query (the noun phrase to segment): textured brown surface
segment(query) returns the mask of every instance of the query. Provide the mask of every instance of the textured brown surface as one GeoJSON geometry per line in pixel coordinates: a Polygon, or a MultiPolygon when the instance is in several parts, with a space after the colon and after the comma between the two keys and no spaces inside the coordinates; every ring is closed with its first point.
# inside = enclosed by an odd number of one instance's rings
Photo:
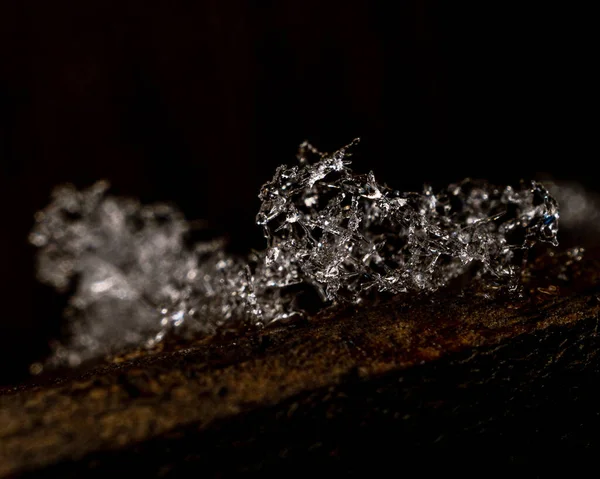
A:
{"type": "MultiPolygon", "coordinates": [[[[531,284],[533,295],[526,299],[489,299],[471,292],[456,296],[446,292],[408,302],[402,296],[362,308],[326,312],[310,321],[259,332],[202,339],[182,349],[120,357],[97,368],[0,392],[0,477],[28,471],[82,475],[90,468],[101,476],[123,462],[146,466],[150,475],[181,471],[182,462],[189,472],[200,466],[219,473],[218,456],[230,458],[221,466],[231,472],[272,464],[285,468],[308,453],[314,445],[328,450],[318,460],[344,454],[344,434],[356,434],[366,420],[367,427],[379,422],[371,416],[386,409],[384,430],[394,423],[398,441],[411,442],[405,435],[417,432],[424,445],[447,436],[463,437],[466,424],[482,422],[470,412],[457,413],[455,409],[474,401],[488,420],[507,406],[487,400],[507,387],[515,387],[518,395],[525,385],[546,375],[552,388],[552,370],[595,369],[597,346],[596,331],[600,305],[595,292],[595,273],[588,271],[585,286],[576,291],[531,284]],[[438,422],[428,422],[428,416],[456,402],[438,422]],[[181,456],[171,453],[173,441],[188,448],[181,456]],[[436,384],[436,399],[426,399],[428,383],[436,384]],[[340,438],[325,447],[320,435],[340,438]],[[486,383],[491,389],[481,396],[477,385],[486,383]],[[453,397],[462,390],[468,391],[468,398],[453,397]],[[310,425],[324,428],[322,432],[309,431],[310,425]],[[340,431],[341,418],[350,431],[340,431]],[[259,446],[258,456],[247,452],[259,446]],[[357,420],[356,431],[349,426],[357,420]],[[415,403],[415,396],[426,404],[415,403]]],[[[528,392],[520,402],[532,399],[528,392]]]]}

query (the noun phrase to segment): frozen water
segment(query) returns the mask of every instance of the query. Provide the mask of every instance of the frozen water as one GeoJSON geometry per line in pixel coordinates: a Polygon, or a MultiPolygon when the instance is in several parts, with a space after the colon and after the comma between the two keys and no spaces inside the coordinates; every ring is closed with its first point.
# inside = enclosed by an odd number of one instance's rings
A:
{"type": "Polygon", "coordinates": [[[558,205],[541,184],[535,182],[525,183],[517,189],[495,187],[484,182],[467,180],[451,185],[435,195],[429,187],[420,193],[401,193],[377,182],[373,173],[356,174],[349,168],[348,153],[345,147],[332,155],[323,155],[314,164],[278,168],[273,179],[264,185],[260,194],[262,204],[256,222],[263,226],[268,243],[266,254],[272,268],[275,263],[281,271],[292,272],[303,281],[314,285],[325,299],[359,301],[365,291],[372,289],[397,293],[415,290],[435,290],[476,264],[480,269],[480,274],[509,284],[519,277],[515,252],[530,248],[537,240],[557,244],[558,205]]]}
{"type": "Polygon", "coordinates": [[[305,313],[299,303],[300,293],[314,289],[324,305],[333,302],[361,302],[369,292],[401,293],[436,290],[469,270],[476,270],[475,278],[512,289],[517,288],[523,253],[539,241],[557,244],[558,208],[556,201],[540,183],[532,182],[500,188],[481,181],[464,180],[435,193],[427,186],[421,193],[396,191],[377,181],[373,173],[357,174],[350,169],[350,145],[332,154],[322,154],[309,144],[302,144],[297,166],[280,166],[260,191],[261,206],[255,222],[263,228],[267,244],[265,250],[240,259],[226,253],[222,240],[189,245],[187,239],[189,225],[178,210],[163,204],[144,206],[133,200],[107,196],[107,183],[101,182],[81,192],[69,186],[55,190],[51,205],[37,214],[30,240],[38,249],[38,278],[60,291],[73,290],[69,308],[70,339],[56,349],[51,364],[72,364],[131,345],[153,345],[175,329],[183,334],[212,331],[224,325],[264,325],[305,313]]]}

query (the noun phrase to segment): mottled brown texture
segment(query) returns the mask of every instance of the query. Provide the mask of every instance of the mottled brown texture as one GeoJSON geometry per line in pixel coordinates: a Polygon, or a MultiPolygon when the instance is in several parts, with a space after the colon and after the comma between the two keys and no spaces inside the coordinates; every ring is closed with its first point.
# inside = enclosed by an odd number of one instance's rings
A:
{"type": "MultiPolygon", "coordinates": [[[[393,298],[363,307],[326,311],[310,321],[240,335],[230,334],[201,339],[183,349],[167,344],[163,351],[135,352],[89,370],[0,391],[0,477],[30,471],[79,475],[93,465],[101,476],[122,461],[155,466],[149,474],[180,472],[178,464],[212,464],[207,470],[220,472],[215,457],[231,457],[221,466],[230,472],[270,464],[284,467],[291,450],[295,458],[309,457],[313,443],[324,447],[319,435],[328,436],[328,426],[340,437],[323,457],[344,456],[344,436],[337,427],[349,428],[348,434],[359,434],[350,425],[359,418],[368,425],[379,424],[373,416],[379,409],[388,411],[390,424],[398,424],[398,440],[410,443],[405,422],[421,435],[436,429],[426,418],[464,389],[468,399],[460,399],[449,413],[471,401],[492,417],[506,406],[485,403],[488,393],[480,397],[477,384],[491,383],[491,394],[502,394],[503,382],[521,392],[525,384],[545,376],[546,369],[595,368],[597,347],[596,331],[600,306],[595,290],[596,272],[593,264],[582,287],[556,288],[530,283],[532,295],[526,299],[503,298],[489,299],[473,291],[457,295],[445,291],[428,298],[393,298]],[[258,443],[261,453],[250,457],[226,454],[228,450],[258,443]],[[426,401],[428,383],[440,384],[437,399],[415,406],[414,397],[426,401]],[[174,458],[169,445],[178,440],[194,451],[174,458]],[[315,435],[307,429],[316,425],[324,431],[315,435]],[[311,419],[300,419],[307,414],[317,414],[311,419]],[[344,407],[344,401],[355,401],[354,405],[344,407]],[[508,360],[502,356],[514,349],[508,360]],[[275,430],[280,426],[293,433],[275,430]],[[115,460],[114,451],[123,452],[115,460]],[[461,373],[464,364],[471,369],[461,373]]],[[[444,419],[440,437],[455,429],[454,436],[464,437],[463,425],[444,419]]]]}

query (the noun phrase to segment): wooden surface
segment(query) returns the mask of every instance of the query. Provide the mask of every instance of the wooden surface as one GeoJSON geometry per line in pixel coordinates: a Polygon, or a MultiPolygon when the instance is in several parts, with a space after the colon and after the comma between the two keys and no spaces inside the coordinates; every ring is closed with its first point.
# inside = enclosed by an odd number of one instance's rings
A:
{"type": "Polygon", "coordinates": [[[598,378],[598,322],[600,302],[596,293],[596,263],[587,263],[576,280],[559,287],[530,283],[527,297],[520,299],[501,297],[491,299],[470,290],[461,295],[441,292],[431,297],[411,299],[396,297],[363,307],[326,311],[312,320],[257,332],[200,339],[184,348],[168,345],[161,351],[133,353],[85,371],[79,371],[0,391],[0,477],[24,474],[64,477],[102,477],[126,467],[148,476],[215,475],[219,476],[256,471],[275,474],[314,470],[353,472],[367,464],[410,463],[467,445],[480,451],[477,456],[508,464],[533,459],[531,444],[597,447],[600,443],[595,432],[600,412],[600,396],[592,385],[598,378]]]}

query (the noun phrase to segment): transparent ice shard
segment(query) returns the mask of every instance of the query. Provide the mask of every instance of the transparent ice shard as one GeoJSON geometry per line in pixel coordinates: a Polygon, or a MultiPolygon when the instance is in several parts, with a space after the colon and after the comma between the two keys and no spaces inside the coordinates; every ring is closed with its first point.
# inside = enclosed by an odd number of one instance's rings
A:
{"type": "Polygon", "coordinates": [[[305,162],[299,166],[278,168],[272,180],[264,185],[260,194],[262,204],[256,222],[263,226],[268,243],[266,256],[282,270],[292,272],[303,281],[315,285],[327,300],[360,300],[361,294],[370,289],[397,293],[418,290],[432,291],[441,287],[473,265],[479,267],[481,275],[487,275],[509,284],[518,277],[518,264],[514,260],[516,251],[529,249],[537,240],[557,244],[558,205],[541,184],[534,182],[524,183],[517,190],[511,187],[499,188],[480,181],[465,180],[437,193],[426,187],[422,193],[402,193],[377,182],[373,173],[356,174],[349,168],[348,153],[345,147],[331,155],[321,155],[314,164],[305,162]]]}
{"type": "Polygon", "coordinates": [[[61,291],[73,289],[68,314],[71,335],[66,343],[56,348],[51,364],[73,364],[132,345],[153,345],[175,329],[182,334],[213,331],[226,325],[265,325],[303,313],[299,293],[314,290],[322,303],[359,302],[370,292],[404,293],[414,291],[434,291],[469,270],[475,269],[477,278],[516,289],[524,252],[540,241],[556,245],[559,213],[556,201],[539,182],[522,183],[518,188],[497,187],[482,181],[464,180],[435,193],[428,186],[421,192],[401,193],[378,182],[373,173],[357,174],[350,169],[350,145],[331,154],[322,154],[305,142],[300,149],[298,165],[280,167],[260,191],[261,206],[255,222],[263,228],[267,244],[265,250],[240,258],[229,255],[219,239],[190,245],[186,237],[190,227],[179,211],[164,204],[144,206],[135,201],[106,195],[107,184],[101,182],[81,192],[70,186],[55,190],[51,204],[38,214],[29,240],[38,248],[38,278],[61,291]]]}

